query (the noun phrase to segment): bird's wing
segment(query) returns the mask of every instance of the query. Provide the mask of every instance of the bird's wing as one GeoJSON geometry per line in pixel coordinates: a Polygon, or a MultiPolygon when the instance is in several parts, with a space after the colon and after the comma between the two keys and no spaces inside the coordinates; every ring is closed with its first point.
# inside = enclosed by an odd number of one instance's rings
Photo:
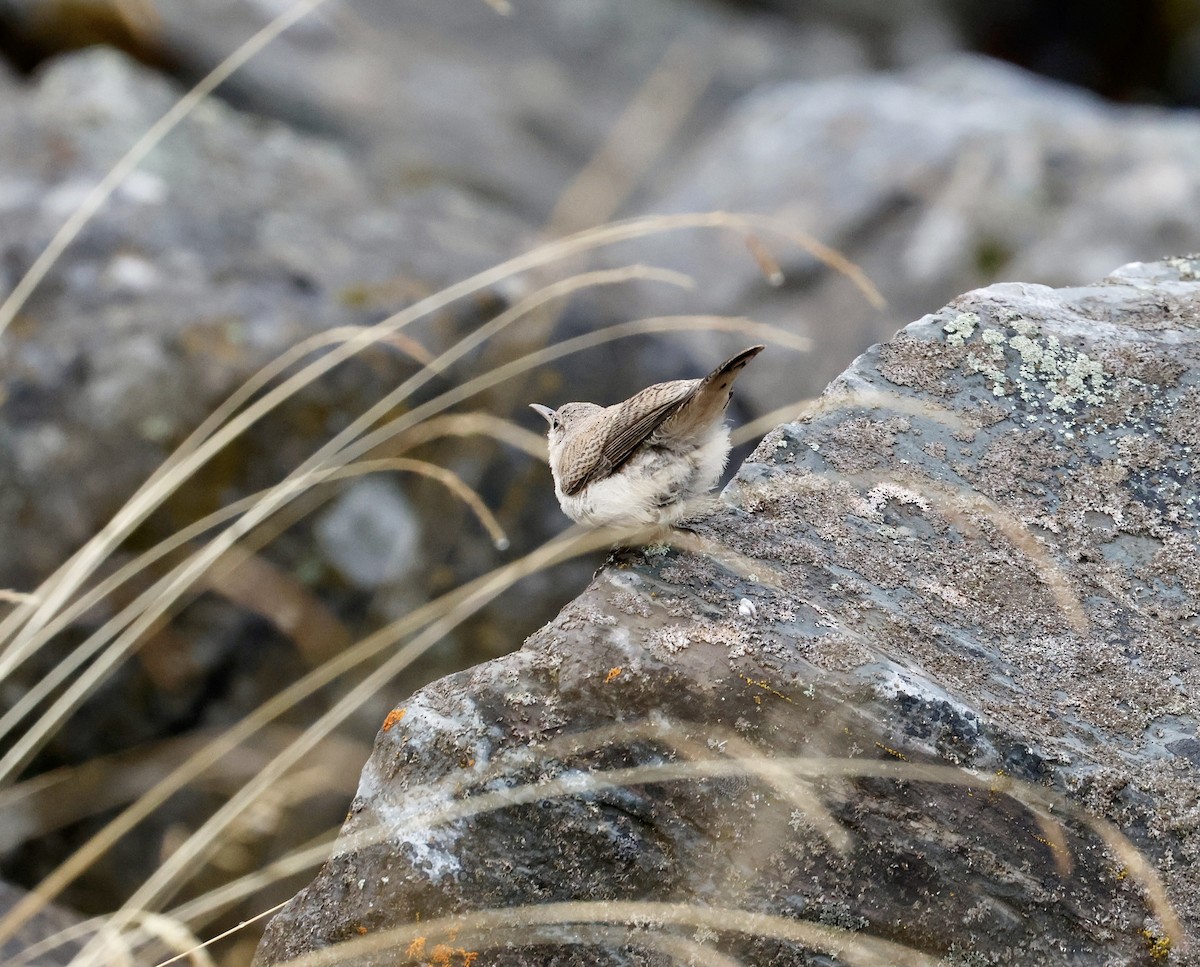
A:
{"type": "Polygon", "coordinates": [[[721,417],[731,399],[734,382],[748,363],[766,347],[758,344],[742,351],[719,366],[700,381],[696,389],[679,409],[669,424],[662,429],[661,442],[668,446],[676,437],[689,438],[705,430],[721,417]]]}
{"type": "Polygon", "coordinates": [[[675,381],[653,385],[620,404],[607,408],[573,435],[560,458],[560,487],[568,497],[577,494],[591,483],[603,479],[621,468],[664,421],[668,419],[692,398],[702,381],[695,379],[675,381]]]}

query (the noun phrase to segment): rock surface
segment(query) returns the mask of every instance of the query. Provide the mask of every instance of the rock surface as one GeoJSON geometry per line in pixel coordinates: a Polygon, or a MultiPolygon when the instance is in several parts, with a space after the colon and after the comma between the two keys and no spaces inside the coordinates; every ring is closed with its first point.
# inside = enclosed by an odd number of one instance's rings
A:
{"type": "Polygon", "coordinates": [[[969,292],[858,358],[805,417],[770,432],[727,490],[727,507],[699,529],[721,554],[647,553],[611,566],[518,652],[430,685],[399,704],[378,736],[338,847],[318,876],[271,923],[255,961],[263,967],[340,942],[360,943],[358,964],[395,963],[388,941],[418,961],[438,956],[499,965],[668,964],[689,943],[756,965],[856,963],[832,952],[850,936],[883,939],[932,956],[894,963],[1091,965],[1196,964],[1200,917],[1200,565],[1200,498],[1192,471],[1200,421],[1200,258],[1128,265],[1098,284],[1064,289],[1009,283],[969,292]],[[744,911],[675,926],[649,909],[627,936],[587,932],[596,911],[576,913],[574,925],[522,927],[521,906],[572,900],[659,901],[744,911]],[[1087,815],[1114,823],[1158,872],[1191,944],[1149,908],[1135,854],[1113,852],[1087,815]],[[763,914],[848,932],[820,952],[772,936],[763,914]],[[438,916],[500,908],[501,924],[447,934],[438,916]],[[755,755],[780,765],[801,756],[803,782],[778,781],[755,755]],[[747,776],[680,775],[688,764],[743,766],[747,776]],[[646,768],[612,787],[586,788],[609,769],[646,768]],[[521,783],[545,784],[520,801],[521,783]]]}

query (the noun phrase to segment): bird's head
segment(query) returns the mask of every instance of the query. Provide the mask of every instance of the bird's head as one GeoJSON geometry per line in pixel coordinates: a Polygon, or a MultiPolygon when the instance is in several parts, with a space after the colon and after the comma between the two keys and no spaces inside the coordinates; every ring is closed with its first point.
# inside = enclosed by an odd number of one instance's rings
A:
{"type": "Polygon", "coordinates": [[[557,410],[538,404],[529,404],[532,408],[543,416],[549,424],[548,437],[549,446],[553,450],[573,428],[577,427],[587,419],[603,409],[596,404],[583,402],[572,402],[561,405],[557,410]]]}

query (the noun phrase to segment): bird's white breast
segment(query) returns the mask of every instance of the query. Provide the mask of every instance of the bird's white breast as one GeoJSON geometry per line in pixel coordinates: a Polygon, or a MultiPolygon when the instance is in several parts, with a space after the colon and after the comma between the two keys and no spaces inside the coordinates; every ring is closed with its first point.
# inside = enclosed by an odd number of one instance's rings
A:
{"type": "Polygon", "coordinates": [[[627,526],[668,525],[678,520],[688,512],[687,501],[710,491],[719,480],[727,461],[731,445],[728,427],[721,422],[709,430],[702,443],[685,453],[673,452],[647,446],[614,474],[592,483],[575,495],[564,495],[555,472],[555,493],[564,512],[575,521],[594,526],[627,526]]]}

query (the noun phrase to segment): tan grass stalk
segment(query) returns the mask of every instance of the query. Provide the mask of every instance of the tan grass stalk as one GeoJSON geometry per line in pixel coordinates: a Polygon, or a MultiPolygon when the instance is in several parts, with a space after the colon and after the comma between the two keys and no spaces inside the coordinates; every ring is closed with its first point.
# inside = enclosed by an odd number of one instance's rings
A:
{"type": "MultiPolygon", "coordinates": [[[[611,544],[618,536],[612,532],[583,532],[577,527],[530,554],[469,583],[389,624],[281,691],[202,750],[185,761],[89,839],[25,897],[0,918],[0,943],[9,938],[31,915],[55,897],[115,843],[174,794],[212,766],[214,762],[303,699],[404,637],[438,621],[437,627],[462,620],[529,573],[611,544]]],[[[375,688],[419,657],[441,637],[439,633],[408,644],[365,680],[375,688]]],[[[361,682],[352,693],[353,701],[342,700],[318,722],[312,739],[287,757],[288,764],[295,761],[336,724],[337,716],[349,715],[370,692],[361,682]]]]}
{"type": "Polygon", "coordinates": [[[284,31],[321,4],[325,0],[297,0],[293,4],[265,25],[215,67],[185,94],[129,148],[61,227],[5,300],[0,305],[0,335],[6,329],[56,261],[116,189],[153,149],[216,88],[284,31]]]}
{"type": "Polygon", "coordinates": [[[427,461],[401,457],[387,457],[353,463],[341,468],[339,473],[352,470],[355,475],[391,471],[410,472],[435,480],[457,497],[469,508],[489,535],[494,546],[499,550],[506,550],[510,542],[503,528],[476,490],[471,487],[457,474],[449,469],[427,461]]]}
{"type": "MultiPolygon", "coordinates": [[[[628,322],[567,340],[499,367],[421,405],[337,451],[334,457],[318,468],[299,470],[280,484],[259,495],[243,517],[136,599],[127,611],[146,606],[131,622],[124,613],[113,618],[79,647],[94,650],[119,624],[126,627],[109,646],[105,657],[93,663],[0,760],[0,779],[12,773],[30,759],[71,711],[78,706],[205,571],[226,554],[233,554],[236,541],[284,505],[336,471],[338,466],[367,453],[430,416],[498,382],[562,356],[612,340],[657,331],[675,331],[705,327],[746,332],[758,338],[782,338],[796,345],[799,338],[772,326],[722,317],[668,317],[628,322]]],[[[307,467],[329,447],[327,445],[303,466],[307,467]]]]}
{"type": "MultiPolygon", "coordinates": [[[[776,784],[782,779],[876,778],[949,784],[1012,797],[1030,809],[1048,835],[1052,848],[1067,849],[1065,833],[1051,814],[1055,809],[1094,831],[1145,890],[1150,908],[1178,949],[1183,949],[1187,940],[1159,877],[1145,858],[1109,821],[1094,817],[1068,799],[1047,788],[1000,776],[981,775],[954,767],[891,761],[813,757],[783,757],[767,760],[756,754],[747,757],[658,764],[589,772],[573,771],[567,775],[474,796],[467,800],[433,808],[410,826],[424,828],[446,824],[501,808],[640,784],[754,775],[776,784]],[[764,760],[772,765],[769,774],[762,770],[764,760]]],[[[548,758],[559,754],[566,745],[574,751],[600,746],[610,738],[623,738],[625,725],[555,740],[543,750],[548,758]]],[[[329,855],[327,842],[294,853],[274,864],[282,876],[321,862],[329,855]]],[[[364,847],[404,832],[401,828],[367,830],[343,839],[338,846],[342,852],[364,847]]],[[[678,740],[677,730],[669,723],[634,723],[630,729],[634,739],[645,737],[678,740]]],[[[257,889],[270,880],[266,870],[243,878],[239,896],[257,889]]],[[[447,790],[436,788],[424,790],[433,798],[444,798],[447,790]]],[[[188,922],[184,907],[174,912],[175,917],[188,922]]],[[[486,781],[486,776],[472,775],[471,783],[486,781]]],[[[504,771],[500,763],[487,774],[504,771]]],[[[460,780],[437,785],[462,785],[460,780]]],[[[190,904],[203,904],[203,898],[190,904]]]]}
{"type": "MultiPolygon", "coordinates": [[[[32,639],[32,646],[39,647],[81,615],[152,564],[219,524],[253,507],[270,490],[264,490],[239,500],[210,514],[147,550],[66,607],[32,639]]],[[[134,618],[142,598],[138,598],[109,624],[78,646],[28,689],[0,719],[0,737],[5,736],[106,644],[108,636],[126,627],[134,618]]],[[[411,439],[402,440],[404,447],[416,446],[444,432],[487,435],[511,444],[540,459],[545,457],[545,440],[504,419],[486,414],[456,414],[442,418],[445,422],[430,420],[418,426],[411,439]]],[[[375,471],[371,461],[347,465],[316,481],[321,485],[375,471]]],[[[153,589],[144,593],[145,602],[153,601],[158,593],[153,589]]]]}
{"type": "MultiPolygon", "coordinates": [[[[1158,874],[1139,850],[1108,820],[1092,815],[1069,799],[1053,790],[1005,776],[983,775],[956,767],[905,762],[808,756],[780,757],[769,760],[777,778],[784,775],[818,781],[834,778],[878,778],[952,785],[1008,796],[1028,808],[1044,829],[1062,824],[1051,815],[1056,811],[1093,831],[1125,867],[1145,892],[1147,904],[1176,948],[1185,949],[1186,935],[1158,874]]],[[[400,836],[406,828],[428,828],[467,819],[486,812],[558,798],[650,783],[761,775],[761,763],[738,758],[661,763],[588,772],[574,769],[558,777],[474,795],[466,800],[433,806],[406,827],[364,831],[355,836],[343,837],[338,849],[343,852],[374,844],[384,837],[400,836]]],[[[1066,836],[1059,827],[1050,840],[1064,845],[1066,836]]]]}
{"type": "MultiPolygon", "coordinates": [[[[654,933],[643,927],[610,924],[553,924],[549,925],[531,925],[488,931],[493,947],[514,947],[547,944],[564,945],[603,945],[613,947],[635,946],[663,954],[688,967],[744,967],[743,962],[695,940],[671,934],[654,933]]],[[[232,935],[247,925],[248,921],[203,943],[205,947],[232,935]]],[[[154,967],[171,967],[186,956],[187,951],[159,963],[154,967]]],[[[450,956],[444,961],[437,959],[437,963],[452,963],[456,957],[450,956]]],[[[431,944],[425,956],[434,956],[434,948],[431,944]]],[[[267,912],[274,913],[285,904],[280,904],[267,912]]]]}
{"type": "Polygon", "coordinates": [[[731,932],[795,943],[836,957],[855,967],[938,967],[941,959],[891,941],[830,926],[747,910],[690,904],[632,901],[572,901],[476,911],[365,935],[331,947],[321,948],[282,963],[278,967],[333,967],[375,954],[401,955],[395,964],[417,963],[428,944],[413,945],[423,939],[455,936],[454,946],[491,947],[490,932],[518,926],[593,923],[644,925],[657,930],[667,925],[725,933],[731,932]],[[416,956],[402,953],[411,950],[416,956]]]}
{"type": "MultiPolygon", "coordinates": [[[[251,425],[295,393],[339,363],[426,314],[484,287],[478,280],[496,281],[508,274],[494,269],[424,300],[351,337],[282,382],[246,408],[217,429],[206,421],[159,467],[99,533],[39,587],[39,604],[19,606],[0,623],[0,641],[15,638],[0,656],[0,680],[32,651],[28,640],[46,624],[121,541],[193,473],[251,425]]],[[[687,287],[692,281],[681,273],[636,266],[573,277],[545,287],[464,338],[376,404],[314,453],[279,488],[312,470],[394,406],[480,342],[549,299],[563,297],[591,284],[615,284],[634,278],[649,279],[687,287]]],[[[256,389],[295,362],[287,352],[285,365],[272,362],[247,382],[256,389]]],[[[247,514],[260,520],[262,507],[255,506],[247,514]]],[[[522,262],[519,257],[504,265],[522,262]]],[[[264,497],[260,504],[271,503],[264,497]]]]}
{"type": "MultiPolygon", "coordinates": [[[[132,621],[125,615],[115,617],[80,646],[80,650],[69,663],[76,668],[84,661],[83,655],[95,652],[113,629],[127,624],[129,628],[113,649],[113,661],[96,663],[56,704],[39,725],[28,731],[19,744],[0,760],[0,779],[28,759],[45,741],[54,724],[78,704],[120,658],[191,583],[239,538],[278,506],[324,478],[312,472],[341,441],[350,440],[435,375],[484,340],[549,299],[560,298],[588,285],[617,284],[638,277],[687,287],[691,281],[680,273],[637,266],[576,275],[540,290],[470,334],[377,403],[313,455],[284,482],[258,494],[252,503],[241,502],[247,515],[211,545],[173,571],[187,576],[175,582],[169,575],[136,600],[151,602],[154,607],[132,621]]],[[[32,616],[17,640],[0,659],[0,678],[47,640],[49,635],[39,633],[52,620],[52,612],[43,616],[42,628],[38,628],[38,614],[32,616]]],[[[205,423],[177,449],[196,460],[225,433],[231,439],[245,428],[249,414],[241,414],[214,437],[205,423]],[[203,448],[197,442],[207,434],[203,448]]],[[[126,509],[137,502],[156,483],[161,491],[156,499],[164,499],[182,480],[185,473],[172,456],[126,505],[126,509]],[[161,489],[169,478],[174,480],[167,490],[161,489]]],[[[248,383],[256,391],[265,380],[276,375],[295,360],[285,353],[285,365],[270,364],[248,383]]],[[[108,548],[94,548],[94,554],[110,552],[117,538],[127,536],[127,531],[108,535],[108,548]]],[[[16,709],[0,719],[0,730],[11,725],[16,709]]],[[[140,521],[153,508],[145,507],[129,525],[140,521]]],[[[28,695],[19,714],[24,715],[32,700],[28,695]]],[[[364,446],[355,452],[359,456],[373,448],[364,446]]],[[[60,582],[50,594],[58,595],[63,588],[60,582]]],[[[441,408],[425,407],[430,412],[439,412],[441,408]]],[[[64,671],[56,671],[55,677],[62,679],[64,671]]],[[[416,425],[417,420],[408,420],[408,425],[416,425]]]]}
{"type": "Polygon", "coordinates": [[[559,196],[543,230],[549,235],[557,236],[599,224],[611,218],[665,148],[691,112],[711,80],[714,60],[696,57],[695,36],[686,32],[669,45],[655,68],[608,131],[604,142],[559,196]]]}
{"type": "MultiPolygon", "coordinates": [[[[24,636],[42,626],[111,551],[178,483],[248,425],[299,389],[370,344],[393,333],[410,322],[517,273],[598,248],[647,235],[694,229],[733,231],[742,234],[761,232],[784,238],[846,275],[872,303],[881,304],[881,296],[859,268],[836,252],[797,231],[782,220],[762,215],[738,215],[722,212],[651,216],[594,228],[554,242],[449,287],[392,316],[324,355],[251,404],[234,424],[225,427],[182,463],[193,466],[172,467],[167,477],[176,480],[162,492],[162,481],[152,478],[99,533],[40,587],[38,607],[19,606],[0,623],[0,642],[10,637],[24,625],[24,636]]],[[[14,644],[17,655],[0,655],[0,678],[13,661],[22,658],[20,635],[14,644]]],[[[320,463],[325,454],[323,449],[298,470],[306,473],[310,462],[320,463]]],[[[336,451],[341,441],[340,435],[326,447],[336,451]]]]}

